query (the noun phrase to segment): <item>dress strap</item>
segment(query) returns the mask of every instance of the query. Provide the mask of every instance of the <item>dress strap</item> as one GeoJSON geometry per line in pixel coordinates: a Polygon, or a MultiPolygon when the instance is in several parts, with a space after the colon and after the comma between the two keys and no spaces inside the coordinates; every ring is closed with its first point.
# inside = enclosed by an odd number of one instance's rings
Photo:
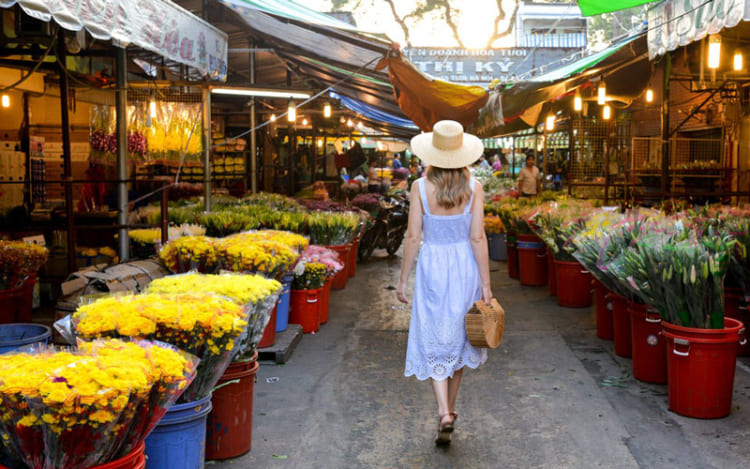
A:
{"type": "Polygon", "coordinates": [[[470,199],[466,205],[465,207],[464,214],[466,214],[470,213],[473,201],[473,199],[475,191],[475,186],[476,182],[473,176],[470,180],[471,195],[470,199]]]}
{"type": "Polygon", "coordinates": [[[421,179],[418,179],[419,190],[423,208],[425,213],[429,215],[430,215],[429,205],[428,204],[425,186],[425,182],[424,178],[419,178],[421,179]]]}

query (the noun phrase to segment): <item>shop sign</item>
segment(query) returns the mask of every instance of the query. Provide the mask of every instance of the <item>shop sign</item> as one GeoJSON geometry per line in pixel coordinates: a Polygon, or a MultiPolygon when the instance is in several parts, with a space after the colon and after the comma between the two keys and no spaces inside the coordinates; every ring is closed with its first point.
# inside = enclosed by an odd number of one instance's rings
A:
{"type": "Polygon", "coordinates": [[[167,0],[0,0],[0,8],[7,8],[18,3],[27,14],[42,21],[48,22],[53,18],[64,29],[76,31],[84,28],[95,38],[101,40],[111,40],[117,45],[122,47],[132,44],[160,55],[166,58],[195,68],[203,75],[215,80],[225,80],[227,72],[227,35],[218,29],[179,6],[167,0]]]}
{"type": "Polygon", "coordinates": [[[649,9],[648,18],[648,37],[649,57],[652,59],[676,48],[704,38],[708,34],[719,33],[722,29],[736,26],[744,18],[746,11],[746,0],[715,0],[706,2],[705,0],[664,0],[649,9]]]}
{"type": "Polygon", "coordinates": [[[539,74],[541,66],[563,61],[574,53],[579,52],[581,48],[539,48],[509,48],[476,50],[472,49],[442,48],[409,48],[404,51],[407,58],[424,73],[436,78],[457,83],[487,84],[496,79],[502,82],[516,82],[519,76],[529,77],[539,74]]]}

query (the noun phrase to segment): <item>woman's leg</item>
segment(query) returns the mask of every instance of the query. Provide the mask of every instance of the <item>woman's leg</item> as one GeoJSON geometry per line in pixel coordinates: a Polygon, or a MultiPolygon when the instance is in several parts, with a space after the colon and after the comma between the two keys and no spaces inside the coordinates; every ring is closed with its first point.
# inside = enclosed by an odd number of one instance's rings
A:
{"type": "Polygon", "coordinates": [[[463,368],[455,371],[453,377],[447,379],[448,385],[448,404],[450,413],[455,413],[457,397],[462,376],[463,368]]]}
{"type": "Polygon", "coordinates": [[[440,381],[433,379],[432,382],[433,389],[438,406],[438,411],[442,423],[442,416],[449,415],[450,411],[449,396],[449,388],[448,379],[440,381]]]}

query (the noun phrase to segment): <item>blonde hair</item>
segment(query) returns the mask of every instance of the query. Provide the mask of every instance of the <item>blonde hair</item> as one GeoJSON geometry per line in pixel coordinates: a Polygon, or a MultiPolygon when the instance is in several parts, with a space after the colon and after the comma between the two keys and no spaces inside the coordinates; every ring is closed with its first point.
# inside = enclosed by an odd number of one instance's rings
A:
{"type": "Polygon", "coordinates": [[[426,177],[436,188],[436,200],[439,206],[448,209],[461,205],[470,199],[472,191],[469,184],[471,176],[468,168],[447,169],[429,166],[426,172],[426,177]]]}

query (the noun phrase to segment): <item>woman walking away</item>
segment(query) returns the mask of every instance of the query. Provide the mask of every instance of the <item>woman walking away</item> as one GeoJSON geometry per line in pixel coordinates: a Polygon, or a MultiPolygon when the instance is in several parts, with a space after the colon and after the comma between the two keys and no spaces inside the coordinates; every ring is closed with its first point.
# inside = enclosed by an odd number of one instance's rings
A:
{"type": "Polygon", "coordinates": [[[464,366],[476,368],[487,360],[486,350],[472,347],[465,333],[464,316],[475,301],[482,299],[489,304],[492,297],[489,272],[487,243],[483,225],[484,214],[482,186],[471,178],[467,167],[483,154],[483,145],[477,137],[464,133],[460,123],[453,121],[440,121],[434,125],[433,132],[414,137],[411,142],[412,151],[427,164],[426,177],[418,179],[411,189],[410,211],[397,297],[402,303],[409,303],[406,294],[407,279],[419,252],[406,356],[405,376],[415,375],[418,380],[431,379],[438,408],[437,445],[449,444],[457,417],[456,400],[464,366]],[[422,234],[425,242],[419,250],[422,234]]]}

